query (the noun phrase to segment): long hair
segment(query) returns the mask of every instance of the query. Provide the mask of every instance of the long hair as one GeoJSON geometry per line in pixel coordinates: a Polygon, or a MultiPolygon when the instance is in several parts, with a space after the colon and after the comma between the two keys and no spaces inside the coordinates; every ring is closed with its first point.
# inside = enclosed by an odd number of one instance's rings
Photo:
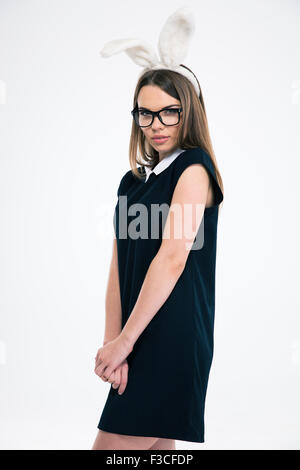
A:
{"type": "MultiPolygon", "coordinates": [[[[191,81],[183,75],[174,71],[167,69],[147,70],[139,79],[134,93],[133,104],[134,109],[137,105],[137,101],[139,93],[142,87],[148,85],[157,86],[171,96],[180,101],[183,111],[179,129],[177,145],[184,150],[200,147],[209,155],[213,164],[219,185],[224,194],[223,182],[218,167],[209,132],[204,101],[199,81],[197,80],[200,91],[199,97],[191,81]]],[[[137,178],[144,179],[141,173],[138,169],[137,164],[147,166],[151,168],[159,162],[159,154],[147,141],[144,134],[139,126],[138,126],[133,119],[129,147],[129,160],[132,172],[137,178]]],[[[181,65],[189,70],[187,66],[181,65]]]]}

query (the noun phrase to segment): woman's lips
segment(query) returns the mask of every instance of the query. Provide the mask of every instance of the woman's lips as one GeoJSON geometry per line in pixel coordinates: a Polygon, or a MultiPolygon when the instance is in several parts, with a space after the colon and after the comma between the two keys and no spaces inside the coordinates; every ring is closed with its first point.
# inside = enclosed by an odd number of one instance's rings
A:
{"type": "Polygon", "coordinates": [[[154,142],[157,143],[163,143],[167,141],[168,139],[168,137],[163,137],[165,138],[153,138],[154,142]]]}

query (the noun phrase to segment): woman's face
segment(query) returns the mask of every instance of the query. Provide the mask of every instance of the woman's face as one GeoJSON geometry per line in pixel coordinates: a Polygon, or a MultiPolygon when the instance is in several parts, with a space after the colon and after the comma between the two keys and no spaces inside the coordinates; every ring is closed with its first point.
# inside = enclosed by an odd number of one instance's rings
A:
{"type": "MultiPolygon", "coordinates": [[[[178,147],[177,140],[182,117],[177,125],[168,126],[164,125],[155,115],[152,125],[141,129],[145,136],[145,138],[153,148],[159,152],[159,159],[160,161],[178,147]],[[164,142],[156,141],[152,139],[159,136],[165,136],[169,138],[164,142]]],[[[172,107],[177,108],[181,105],[180,101],[172,97],[157,86],[147,85],[142,87],[139,93],[137,103],[138,108],[145,108],[151,111],[158,111],[165,107],[173,105],[172,107]]]]}

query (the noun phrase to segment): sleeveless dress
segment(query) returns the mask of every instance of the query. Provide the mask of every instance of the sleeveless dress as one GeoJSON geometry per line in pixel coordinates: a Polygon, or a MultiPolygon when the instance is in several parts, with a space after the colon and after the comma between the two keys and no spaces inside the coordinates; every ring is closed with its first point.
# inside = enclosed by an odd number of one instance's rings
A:
{"type": "MultiPolygon", "coordinates": [[[[218,212],[218,206],[223,199],[223,194],[217,180],[212,162],[208,154],[199,147],[180,151],[162,171],[155,173],[156,166],[147,176],[143,165],[137,169],[144,178],[140,181],[129,169],[122,178],[117,192],[118,198],[114,214],[114,226],[117,242],[118,262],[123,328],[135,304],[150,264],[160,248],[165,218],[161,217],[157,238],[144,237],[133,238],[124,236],[124,217],[119,220],[120,213],[124,213],[124,197],[120,203],[120,196],[127,196],[127,208],[136,203],[142,203],[147,207],[149,216],[149,232],[151,235],[151,204],[170,204],[175,187],[180,176],[187,167],[196,163],[204,165],[211,179],[214,191],[214,206],[206,208],[194,244],[200,231],[203,235],[203,244],[201,249],[191,249],[183,271],[169,296],[138,338],[127,358],[128,364],[128,383],[122,395],[111,386],[97,427],[108,432],[130,435],[164,438],[194,442],[204,442],[204,413],[207,385],[213,354],[213,343],[215,296],[215,278],[218,212]],[[119,233],[120,220],[123,226],[119,233]]],[[[127,226],[139,216],[127,214],[127,226]]],[[[163,164],[164,158],[157,166],[163,164]]]]}

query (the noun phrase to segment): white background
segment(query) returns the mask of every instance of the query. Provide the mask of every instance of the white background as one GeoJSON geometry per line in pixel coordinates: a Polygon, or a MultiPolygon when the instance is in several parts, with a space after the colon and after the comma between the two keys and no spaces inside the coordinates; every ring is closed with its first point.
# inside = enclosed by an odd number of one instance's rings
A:
{"type": "Polygon", "coordinates": [[[300,2],[296,0],[268,0],[150,1],[51,0],[0,0],[0,309],[1,449],[90,449],[95,438],[98,423],[110,386],[94,374],[94,357],[103,340],[104,326],[104,304],[113,233],[112,217],[119,180],[129,168],[128,151],[134,88],[141,69],[124,52],[105,60],[98,53],[108,40],[129,37],[145,38],[156,47],[159,33],[167,17],[184,4],[193,8],[196,18],[196,30],[185,62],[198,76],[203,92],[212,140],[225,188],[224,205],[219,217],[216,292],[215,351],[206,401],[206,442],[202,444],[177,441],[177,449],[300,449],[300,397],[299,241],[300,77],[300,2]]]}

